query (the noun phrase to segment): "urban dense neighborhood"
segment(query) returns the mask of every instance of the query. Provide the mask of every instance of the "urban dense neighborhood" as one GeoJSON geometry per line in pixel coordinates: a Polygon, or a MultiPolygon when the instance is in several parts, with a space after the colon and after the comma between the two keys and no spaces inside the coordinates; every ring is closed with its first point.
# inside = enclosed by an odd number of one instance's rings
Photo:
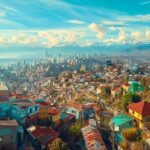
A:
{"type": "Polygon", "coordinates": [[[150,150],[150,0],[0,0],[0,150],[150,150]]]}
{"type": "Polygon", "coordinates": [[[73,59],[67,60],[60,58],[57,61],[47,56],[46,60],[41,62],[36,63],[36,59],[32,65],[25,62],[14,64],[6,68],[0,67],[0,74],[0,149],[5,150],[89,150],[149,150],[150,148],[150,65],[147,63],[141,63],[134,61],[125,60],[123,61],[119,60],[103,59],[103,63],[99,58],[94,57],[73,59]]]}

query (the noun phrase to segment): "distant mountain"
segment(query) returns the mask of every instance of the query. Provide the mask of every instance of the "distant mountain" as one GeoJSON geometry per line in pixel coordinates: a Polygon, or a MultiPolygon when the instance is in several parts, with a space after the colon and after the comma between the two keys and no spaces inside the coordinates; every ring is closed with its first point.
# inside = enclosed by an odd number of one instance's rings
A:
{"type": "Polygon", "coordinates": [[[95,43],[91,45],[87,46],[83,46],[76,44],[78,43],[73,43],[65,45],[66,44],[61,44],[57,46],[49,48],[41,47],[26,47],[28,46],[21,48],[23,47],[0,47],[0,58],[5,58],[5,56],[8,56],[8,58],[16,57],[19,58],[37,58],[45,57],[46,52],[47,50],[50,56],[54,56],[70,54],[90,54],[99,53],[112,54],[117,55],[115,54],[133,55],[137,54],[138,55],[142,55],[149,56],[150,54],[150,43],[142,44],[141,43],[137,44],[123,44],[103,45],[105,44],[98,42],[100,43],[95,43]]]}
{"type": "Polygon", "coordinates": [[[131,54],[138,51],[141,52],[145,52],[149,51],[150,53],[150,43],[146,44],[121,44],[105,45],[102,43],[95,43],[89,46],[81,46],[77,44],[63,45],[51,48],[49,50],[62,53],[62,52],[65,53],[102,53],[111,54],[109,53],[113,54],[117,52],[117,53],[122,54],[129,54],[129,53],[131,54]]]}

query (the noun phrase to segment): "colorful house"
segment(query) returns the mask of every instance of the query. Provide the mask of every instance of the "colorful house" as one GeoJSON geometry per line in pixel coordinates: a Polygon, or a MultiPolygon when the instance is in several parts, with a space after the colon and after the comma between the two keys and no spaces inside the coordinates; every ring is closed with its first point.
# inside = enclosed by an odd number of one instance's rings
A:
{"type": "Polygon", "coordinates": [[[126,92],[128,92],[130,87],[130,84],[126,83],[122,85],[123,90],[126,92]]]}
{"type": "Polygon", "coordinates": [[[32,144],[36,150],[43,150],[48,149],[48,145],[52,143],[58,136],[56,132],[52,129],[48,127],[42,127],[35,125],[37,126],[32,126],[27,129],[28,134],[32,144]]]}
{"type": "Polygon", "coordinates": [[[4,119],[8,118],[9,104],[9,98],[6,96],[0,96],[0,119],[4,119]]]}
{"type": "Polygon", "coordinates": [[[111,119],[111,122],[109,124],[112,131],[121,131],[126,128],[129,128],[134,126],[134,122],[133,118],[127,115],[119,115],[111,119]]]}
{"type": "Polygon", "coordinates": [[[121,92],[122,90],[120,86],[119,86],[117,87],[116,87],[111,90],[111,94],[114,99],[116,95],[117,97],[121,92]]]}
{"type": "Polygon", "coordinates": [[[0,84],[0,119],[6,119],[8,117],[9,103],[9,96],[8,98],[9,94],[9,91],[7,87],[8,86],[5,86],[1,81],[0,84]]]}
{"type": "Polygon", "coordinates": [[[50,108],[49,110],[48,108],[49,118],[49,119],[51,123],[54,128],[59,126],[60,124],[60,111],[58,109],[54,108],[50,108]]]}
{"type": "Polygon", "coordinates": [[[76,119],[81,119],[83,116],[83,109],[81,104],[76,103],[72,103],[72,104],[66,106],[65,112],[71,114],[75,115],[76,117],[76,119]]]}
{"type": "Polygon", "coordinates": [[[23,140],[24,132],[22,128],[23,127],[20,127],[16,120],[0,120],[0,149],[10,149],[11,147],[11,150],[15,150],[19,148],[21,145],[19,144],[22,144],[23,140]]]}
{"type": "Polygon", "coordinates": [[[150,104],[149,102],[145,102],[143,101],[141,102],[129,104],[128,109],[128,113],[134,118],[136,122],[138,127],[143,128],[143,118],[150,115],[150,104]]]}
{"type": "Polygon", "coordinates": [[[123,139],[121,132],[124,130],[122,129],[134,127],[134,122],[133,118],[127,115],[119,115],[111,119],[110,123],[109,124],[110,127],[113,132],[114,130],[114,137],[118,144],[119,143],[123,141],[123,139]]]}
{"type": "Polygon", "coordinates": [[[71,124],[75,122],[75,115],[64,112],[63,111],[60,115],[61,123],[60,129],[60,133],[66,130],[70,127],[71,124]]]}
{"type": "Polygon", "coordinates": [[[28,100],[18,100],[18,101],[11,103],[9,114],[9,115],[11,119],[15,119],[20,123],[22,124],[26,122],[26,121],[30,121],[33,122],[37,120],[38,119],[39,105],[28,100]]]}
{"type": "Polygon", "coordinates": [[[0,82],[0,96],[8,96],[9,94],[9,92],[8,88],[4,83],[0,82]]]}
{"type": "Polygon", "coordinates": [[[129,92],[134,93],[138,92],[142,92],[144,89],[144,87],[139,83],[141,82],[135,81],[130,81],[128,82],[130,85],[129,92]]]}
{"type": "Polygon", "coordinates": [[[38,99],[34,101],[36,104],[39,104],[39,120],[42,121],[48,120],[49,115],[48,112],[48,106],[49,106],[47,102],[46,102],[42,99],[38,99]]]}

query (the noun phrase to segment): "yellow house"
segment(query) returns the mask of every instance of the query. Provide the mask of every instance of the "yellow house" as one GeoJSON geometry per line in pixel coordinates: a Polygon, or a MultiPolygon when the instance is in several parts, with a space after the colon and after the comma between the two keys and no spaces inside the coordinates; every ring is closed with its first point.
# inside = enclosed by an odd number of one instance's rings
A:
{"type": "Polygon", "coordinates": [[[40,105],[39,114],[39,118],[40,120],[44,120],[48,119],[49,114],[48,113],[48,103],[41,99],[38,99],[34,101],[36,103],[40,105]]]}
{"type": "Polygon", "coordinates": [[[142,101],[142,102],[137,103],[133,103],[129,104],[128,109],[128,113],[134,118],[136,122],[138,127],[142,129],[143,129],[143,118],[149,115],[150,115],[150,103],[142,101]]]}
{"type": "Polygon", "coordinates": [[[48,108],[47,107],[43,107],[39,109],[39,119],[42,120],[48,119],[48,108]]]}
{"type": "Polygon", "coordinates": [[[130,84],[126,83],[127,84],[123,84],[122,87],[125,92],[128,92],[130,87],[130,84]]]}
{"type": "Polygon", "coordinates": [[[60,124],[60,111],[55,108],[51,108],[48,110],[49,116],[49,118],[54,126],[59,126],[60,124]]]}

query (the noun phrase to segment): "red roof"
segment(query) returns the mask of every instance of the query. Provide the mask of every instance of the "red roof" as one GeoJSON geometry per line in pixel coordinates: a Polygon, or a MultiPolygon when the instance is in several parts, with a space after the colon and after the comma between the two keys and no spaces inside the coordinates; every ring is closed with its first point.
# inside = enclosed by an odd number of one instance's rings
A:
{"type": "Polygon", "coordinates": [[[50,105],[46,102],[34,102],[42,106],[47,106],[50,105]]]}
{"type": "Polygon", "coordinates": [[[121,89],[121,87],[116,87],[111,90],[115,91],[120,91],[121,89]]]}
{"type": "Polygon", "coordinates": [[[83,109],[81,104],[77,103],[73,103],[75,104],[69,104],[66,106],[67,108],[71,107],[74,108],[79,111],[83,111],[81,110],[83,109]]]}
{"type": "Polygon", "coordinates": [[[7,97],[1,97],[0,95],[0,103],[8,102],[9,100],[9,98],[7,97]]]}
{"type": "Polygon", "coordinates": [[[82,134],[83,134],[86,145],[88,150],[96,149],[97,150],[106,150],[102,137],[97,128],[91,127],[93,126],[88,125],[81,129],[82,130],[82,134]]]}
{"type": "Polygon", "coordinates": [[[125,82],[124,86],[129,87],[130,87],[130,84],[126,83],[125,82]]]}
{"type": "Polygon", "coordinates": [[[57,133],[52,129],[47,127],[41,127],[37,125],[30,128],[35,128],[32,130],[29,128],[28,130],[32,136],[36,139],[37,139],[43,136],[48,136],[49,135],[53,137],[48,141],[47,145],[48,144],[58,137],[57,133]]]}
{"type": "Polygon", "coordinates": [[[36,138],[37,138],[41,136],[49,134],[56,135],[58,134],[53,130],[51,128],[45,127],[41,127],[37,125],[36,124],[35,129],[33,132],[30,133],[36,138]]]}
{"type": "Polygon", "coordinates": [[[129,104],[128,108],[133,110],[134,111],[135,111],[143,116],[145,116],[150,115],[150,103],[146,102],[142,102],[144,101],[136,103],[129,104]]]}
{"type": "Polygon", "coordinates": [[[48,113],[54,115],[56,115],[60,113],[60,111],[54,108],[52,108],[48,110],[48,113]]]}

